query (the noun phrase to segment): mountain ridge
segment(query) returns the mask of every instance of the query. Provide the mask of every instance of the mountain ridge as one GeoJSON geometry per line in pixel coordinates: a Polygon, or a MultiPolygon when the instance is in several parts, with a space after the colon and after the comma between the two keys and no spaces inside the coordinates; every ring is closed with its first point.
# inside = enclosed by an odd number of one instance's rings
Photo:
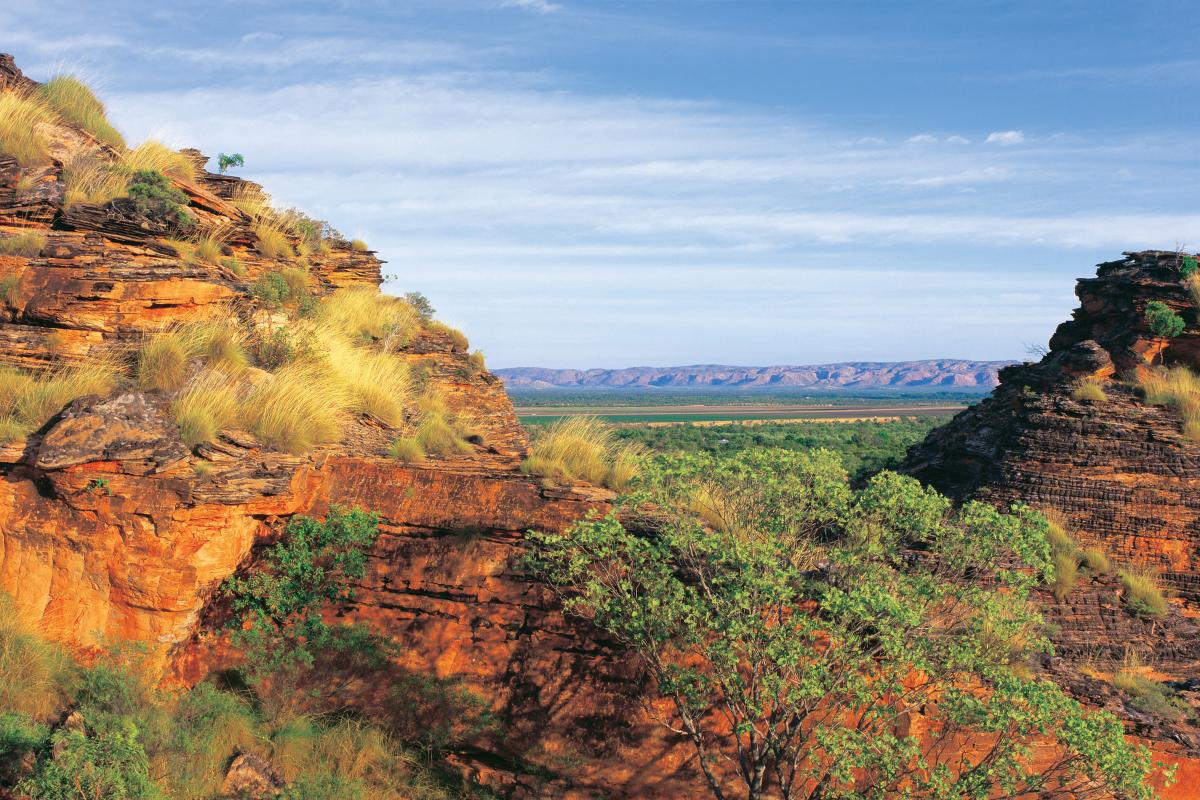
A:
{"type": "Polygon", "coordinates": [[[680,388],[684,387],[717,388],[772,388],[779,387],[813,389],[854,388],[900,388],[937,387],[990,389],[997,385],[999,369],[1020,362],[1012,361],[982,361],[962,359],[924,359],[905,361],[852,361],[802,365],[749,366],[708,364],[662,367],[632,367],[609,369],[563,369],[532,367],[512,367],[493,370],[510,388],[531,389],[580,388],[680,388]]]}

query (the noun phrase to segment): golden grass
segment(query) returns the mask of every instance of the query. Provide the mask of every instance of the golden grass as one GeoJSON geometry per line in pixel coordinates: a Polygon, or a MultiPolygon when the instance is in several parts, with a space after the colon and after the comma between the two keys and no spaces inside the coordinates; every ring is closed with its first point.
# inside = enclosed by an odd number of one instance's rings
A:
{"type": "Polygon", "coordinates": [[[121,167],[98,154],[78,151],[64,165],[62,179],[64,183],[64,205],[89,204],[102,205],[116,198],[127,195],[128,175],[121,167]]]}
{"type": "Polygon", "coordinates": [[[9,307],[16,308],[20,298],[20,280],[18,276],[14,275],[10,275],[0,279],[0,303],[9,307]]]}
{"type": "Polygon", "coordinates": [[[0,255],[14,255],[28,257],[38,256],[47,244],[47,237],[43,234],[35,232],[24,232],[0,238],[0,255]]]}
{"type": "Polygon", "coordinates": [[[48,142],[39,128],[40,124],[51,123],[54,119],[53,110],[39,97],[25,93],[10,91],[0,93],[0,151],[15,158],[23,166],[33,166],[49,160],[48,142]]]}
{"type": "Polygon", "coordinates": [[[231,227],[222,225],[203,229],[187,239],[176,239],[168,240],[168,244],[178,251],[182,259],[188,264],[207,264],[216,265],[222,261],[223,251],[231,233],[231,227]]]}
{"type": "Polygon", "coordinates": [[[255,247],[266,258],[290,260],[295,258],[296,254],[292,246],[287,231],[270,220],[261,220],[256,222],[253,228],[257,240],[255,247]]]}
{"type": "Polygon", "coordinates": [[[1069,523],[1065,515],[1055,509],[1047,508],[1040,511],[1046,519],[1048,524],[1047,535],[1052,551],[1056,553],[1062,552],[1075,553],[1077,546],[1069,531],[1069,523]]]}
{"type": "Polygon", "coordinates": [[[237,387],[226,374],[219,371],[209,371],[192,380],[172,402],[171,413],[179,428],[182,440],[190,447],[203,443],[214,441],[219,431],[230,426],[237,419],[239,408],[237,387]]]}
{"type": "Polygon", "coordinates": [[[1200,307],[1200,273],[1196,273],[1186,279],[1185,284],[1188,290],[1194,304],[1200,307]]]}
{"type": "Polygon", "coordinates": [[[86,366],[62,367],[52,371],[34,374],[8,367],[0,368],[0,421],[3,425],[4,435],[8,441],[20,438],[38,429],[75,399],[89,395],[107,395],[116,387],[120,375],[114,366],[102,362],[86,366]]]}
{"type": "Polygon", "coordinates": [[[98,140],[121,152],[126,148],[123,137],[108,121],[105,108],[89,87],[73,76],[59,75],[38,87],[38,93],[55,112],[66,122],[81,128],[98,140]]]}
{"type": "Polygon", "coordinates": [[[348,399],[347,410],[372,415],[389,425],[397,426],[404,422],[404,410],[411,405],[414,395],[409,369],[406,363],[391,354],[354,346],[346,337],[335,330],[326,329],[324,333],[316,337],[326,348],[326,360],[332,379],[340,385],[348,399]]]}
{"type": "Polygon", "coordinates": [[[1054,573],[1054,580],[1052,586],[1052,590],[1056,598],[1061,601],[1074,589],[1078,581],[1078,573],[1079,559],[1074,553],[1060,552],[1055,554],[1053,559],[1054,573]]]}
{"type": "Polygon", "coordinates": [[[382,340],[386,351],[403,345],[410,334],[419,324],[419,317],[411,305],[402,299],[382,294],[371,287],[348,287],[337,291],[322,301],[319,312],[319,318],[354,339],[382,340]]]}
{"type": "Polygon", "coordinates": [[[1105,401],[1107,397],[1101,381],[1094,379],[1084,379],[1077,382],[1072,392],[1071,397],[1077,401],[1096,402],[1105,401]]]}
{"type": "Polygon", "coordinates": [[[70,656],[63,648],[51,643],[19,623],[14,602],[10,596],[0,592],[0,711],[26,715],[41,723],[52,722],[69,700],[63,689],[71,682],[74,664],[70,656]]]}
{"type": "Polygon", "coordinates": [[[1088,570],[1095,574],[1105,574],[1111,572],[1112,568],[1111,562],[1107,555],[1099,548],[1092,547],[1082,551],[1081,556],[1084,564],[1088,570]]]}
{"type": "Polygon", "coordinates": [[[1167,369],[1158,369],[1141,377],[1138,384],[1146,401],[1152,404],[1165,406],[1181,417],[1184,423],[1184,435],[1191,439],[1200,439],[1200,377],[1182,365],[1167,369]]]}
{"type": "Polygon", "coordinates": [[[474,350],[468,357],[468,363],[471,368],[477,372],[482,372],[486,371],[486,366],[485,357],[481,350],[474,350]]]}
{"type": "Polygon", "coordinates": [[[1167,611],[1167,601],[1162,590],[1158,585],[1155,575],[1151,572],[1143,570],[1130,569],[1119,572],[1124,591],[1124,600],[1129,609],[1140,616],[1151,617],[1162,617],[1167,611]]]}
{"type": "Polygon", "coordinates": [[[138,352],[136,368],[138,383],[143,389],[178,390],[187,380],[194,360],[231,372],[237,372],[247,367],[248,361],[244,348],[245,334],[235,319],[226,315],[209,320],[179,324],[150,335],[138,352]]]}
{"type": "Polygon", "coordinates": [[[264,444],[293,453],[305,453],[316,445],[337,442],[341,435],[341,417],[351,402],[343,388],[330,378],[326,371],[307,364],[294,364],[283,367],[253,388],[248,394],[242,407],[241,420],[264,444]]]}
{"type": "Polygon", "coordinates": [[[356,238],[351,241],[351,249],[355,251],[364,252],[368,252],[369,248],[365,241],[356,238]]]}
{"type": "Polygon", "coordinates": [[[553,423],[537,437],[531,449],[530,455],[521,465],[522,471],[558,482],[585,481],[615,489],[624,488],[637,475],[639,455],[635,449],[619,446],[610,429],[594,417],[580,415],[563,418],[553,423]]]}
{"type": "Polygon", "coordinates": [[[156,140],[147,140],[124,154],[124,165],[130,173],[142,170],[148,170],[158,172],[169,177],[189,182],[195,182],[197,177],[197,168],[192,159],[156,140]]]}
{"type": "Polygon", "coordinates": [[[426,454],[419,441],[414,437],[401,437],[394,440],[389,450],[389,455],[403,463],[419,463],[426,461],[426,454]]]}

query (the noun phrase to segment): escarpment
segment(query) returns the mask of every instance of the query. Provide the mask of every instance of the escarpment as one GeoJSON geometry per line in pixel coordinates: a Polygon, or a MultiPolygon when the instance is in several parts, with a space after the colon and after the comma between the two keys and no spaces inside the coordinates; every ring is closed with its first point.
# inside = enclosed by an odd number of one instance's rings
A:
{"type": "MultiPolygon", "coordinates": [[[[606,509],[612,492],[583,484],[551,485],[519,471],[529,445],[500,383],[457,333],[400,300],[378,294],[381,261],[363,245],[298,212],[275,210],[259,186],[236,177],[206,172],[203,154],[150,147],[162,163],[147,176],[134,150],[122,152],[47,114],[33,124],[39,146],[19,157],[0,146],[0,590],[13,596],[18,617],[81,651],[127,641],[140,642],[166,679],[192,682],[224,667],[224,641],[215,600],[221,581],[252,563],[255,546],[276,537],[292,514],[323,514],[334,504],[379,513],[382,531],[353,607],[333,610],[397,641],[406,670],[463,681],[502,723],[502,733],[455,757],[464,775],[515,795],[597,786],[610,796],[679,796],[676,776],[688,755],[643,715],[627,664],[581,625],[561,615],[551,590],[532,581],[521,566],[525,530],[562,531],[589,512],[606,509]]],[[[0,56],[0,94],[37,90],[7,56],[0,56]]]]}

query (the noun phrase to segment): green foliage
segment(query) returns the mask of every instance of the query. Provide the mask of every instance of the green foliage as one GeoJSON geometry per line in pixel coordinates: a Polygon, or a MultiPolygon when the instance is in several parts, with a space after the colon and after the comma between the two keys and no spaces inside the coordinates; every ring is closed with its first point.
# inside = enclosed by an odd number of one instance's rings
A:
{"type": "Polygon", "coordinates": [[[221,153],[218,156],[218,166],[220,174],[226,174],[228,170],[234,167],[243,167],[245,163],[244,158],[240,153],[229,154],[221,153]]]}
{"type": "Polygon", "coordinates": [[[276,309],[286,306],[294,306],[303,315],[312,311],[315,307],[315,301],[308,289],[305,275],[301,270],[288,269],[280,271],[271,271],[261,276],[251,288],[251,295],[260,301],[267,308],[276,309]]]}
{"type": "Polygon", "coordinates": [[[1185,327],[1184,319],[1162,302],[1155,300],[1148,303],[1145,308],[1143,316],[1146,323],[1152,333],[1156,336],[1162,338],[1173,338],[1181,334],[1185,327]]]}
{"type": "Polygon", "coordinates": [[[678,452],[695,452],[729,455],[752,449],[777,448],[793,451],[828,449],[840,454],[852,481],[856,481],[872,473],[897,466],[909,447],[923,440],[931,429],[946,422],[946,416],[912,417],[889,421],[767,423],[763,424],[690,425],[686,424],[616,428],[614,435],[621,441],[640,445],[645,449],[663,453],[678,452]]]}
{"type": "Polygon", "coordinates": [[[231,621],[248,647],[266,654],[268,660],[258,668],[272,670],[292,660],[311,665],[316,650],[334,644],[335,633],[320,615],[322,605],[348,602],[354,595],[350,583],[365,574],[366,553],[378,536],[378,516],[358,510],[348,510],[334,506],[324,521],[305,516],[292,517],[281,540],[267,549],[260,567],[248,575],[234,575],[225,581],[221,590],[229,598],[234,617],[231,621]]]}
{"type": "Polygon", "coordinates": [[[1148,798],[1149,753],[1126,745],[1120,723],[1108,713],[1086,711],[1051,682],[1028,677],[1027,657],[1050,649],[1029,592],[1050,577],[1053,566],[1045,518],[1022,506],[1008,514],[972,501],[958,508],[910,478],[883,472],[855,493],[834,453],[756,450],[721,458],[686,454],[655,459],[627,501],[624,519],[636,519],[640,504],[653,503],[654,513],[642,532],[626,529],[615,514],[583,521],[563,535],[531,532],[531,567],[560,589],[566,610],[586,618],[630,649],[674,712],[666,722],[690,739],[714,797],[809,797],[815,785],[823,796],[862,800],[890,797],[981,798],[1063,790],[1081,780],[1096,780],[1123,797],[1148,798]],[[1054,736],[1069,755],[1051,769],[1034,767],[1033,740],[1054,736]],[[909,709],[937,705],[923,738],[907,734],[909,709]],[[984,744],[965,759],[954,737],[974,735],[984,744]],[[710,765],[727,757],[737,777],[718,774],[710,765]],[[697,515],[697,495],[719,514],[697,515]]]}
{"type": "Polygon", "coordinates": [[[26,715],[14,712],[0,712],[0,762],[9,757],[36,750],[45,745],[49,737],[49,730],[47,726],[37,723],[26,715]]]}
{"type": "Polygon", "coordinates": [[[1194,257],[1189,255],[1185,255],[1179,261],[1178,266],[1178,270],[1182,278],[1189,279],[1198,272],[1197,270],[1200,265],[1194,257]]]}
{"type": "Polygon", "coordinates": [[[406,292],[403,298],[417,313],[423,322],[428,322],[432,320],[436,312],[430,301],[423,293],[416,291],[406,292]]]}
{"type": "Polygon", "coordinates": [[[155,800],[166,797],[150,778],[148,757],[139,740],[139,731],[132,722],[125,720],[109,729],[89,735],[79,731],[58,731],[50,740],[58,755],[51,759],[40,759],[35,773],[17,786],[17,790],[37,800],[86,800],[90,798],[121,798],[125,800],[155,800]]]}
{"type": "Polygon", "coordinates": [[[127,185],[127,195],[134,203],[136,209],[142,214],[163,216],[179,227],[189,227],[196,221],[186,209],[189,202],[188,196],[175,187],[162,173],[151,170],[138,170],[133,173],[127,185]]]}

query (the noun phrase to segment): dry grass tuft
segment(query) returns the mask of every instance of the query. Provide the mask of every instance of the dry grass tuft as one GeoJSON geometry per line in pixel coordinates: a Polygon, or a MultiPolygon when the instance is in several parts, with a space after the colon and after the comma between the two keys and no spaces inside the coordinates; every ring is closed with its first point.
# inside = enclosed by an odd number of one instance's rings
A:
{"type": "Polygon", "coordinates": [[[1182,365],[1167,369],[1158,369],[1142,377],[1138,384],[1147,403],[1166,406],[1183,419],[1185,436],[1194,439],[1200,439],[1200,377],[1182,365]]]}
{"type": "Polygon", "coordinates": [[[46,102],[65,122],[83,129],[96,139],[121,152],[126,148],[123,137],[107,120],[105,108],[89,87],[73,76],[59,75],[38,87],[38,93],[46,102]]]}
{"type": "Polygon", "coordinates": [[[315,338],[325,343],[327,364],[331,374],[330,379],[339,384],[348,398],[348,410],[371,415],[392,426],[403,424],[405,409],[412,404],[414,394],[407,364],[391,354],[355,346],[338,331],[326,329],[325,333],[315,338]]]}
{"type": "Polygon", "coordinates": [[[20,297],[20,280],[18,276],[14,275],[10,275],[0,279],[0,303],[11,308],[17,308],[20,297]]]}
{"type": "Polygon", "coordinates": [[[175,391],[184,385],[192,369],[191,361],[198,360],[211,367],[219,368],[227,372],[237,372],[247,367],[248,361],[244,348],[246,336],[234,317],[221,316],[210,320],[180,324],[150,335],[139,351],[136,370],[139,385],[143,388],[175,391]]]}
{"type": "Polygon", "coordinates": [[[1059,552],[1054,555],[1054,580],[1052,586],[1052,590],[1056,598],[1061,601],[1074,589],[1078,581],[1078,575],[1079,559],[1075,553],[1059,552]]]}
{"type": "Polygon", "coordinates": [[[147,140],[126,153],[124,157],[124,165],[130,173],[142,170],[154,171],[170,177],[189,182],[195,182],[197,177],[197,168],[192,159],[156,140],[147,140]]]}
{"type": "Polygon", "coordinates": [[[1112,569],[1111,562],[1106,554],[1100,548],[1092,547],[1082,551],[1081,556],[1084,564],[1088,570],[1097,575],[1110,573],[1112,569]]]}
{"type": "Polygon", "coordinates": [[[82,204],[102,205],[116,198],[126,196],[129,178],[128,174],[118,165],[98,154],[78,151],[64,165],[62,176],[65,192],[64,201],[67,206],[82,204]]]}
{"type": "Polygon", "coordinates": [[[0,255],[11,255],[27,257],[34,257],[40,254],[47,244],[47,236],[36,232],[25,232],[0,238],[0,255]]]}
{"type": "Polygon", "coordinates": [[[1105,401],[1107,397],[1101,381],[1089,378],[1081,380],[1076,384],[1072,392],[1071,397],[1077,401],[1096,402],[1105,401]]]}
{"type": "Polygon", "coordinates": [[[393,350],[407,343],[409,337],[419,324],[419,316],[409,303],[402,299],[382,294],[370,287],[350,287],[339,290],[324,300],[321,304],[319,315],[321,319],[353,339],[381,340],[384,350],[393,350]]]}
{"type": "Polygon", "coordinates": [[[255,247],[266,258],[289,260],[295,259],[296,255],[287,232],[282,227],[268,220],[262,220],[255,223],[253,230],[257,239],[255,247]]]}
{"type": "Polygon", "coordinates": [[[1155,575],[1149,571],[1130,569],[1119,572],[1124,590],[1124,601],[1132,612],[1143,617],[1161,617],[1167,612],[1167,601],[1162,590],[1158,585],[1155,575]]]}
{"type": "Polygon", "coordinates": [[[580,415],[563,418],[553,423],[537,437],[531,449],[530,455],[521,465],[522,471],[558,482],[581,480],[619,490],[627,485],[637,475],[639,454],[635,449],[618,445],[610,429],[594,417],[580,415]]]}
{"type": "Polygon", "coordinates": [[[188,264],[205,264],[216,265],[222,261],[224,248],[232,231],[228,226],[223,225],[205,229],[186,239],[178,239],[168,240],[168,244],[178,251],[182,259],[188,264]]]}
{"type": "Polygon", "coordinates": [[[242,408],[242,421],[264,444],[296,454],[305,453],[316,445],[337,442],[341,435],[341,417],[352,402],[338,382],[330,380],[326,371],[309,364],[291,364],[283,367],[248,393],[242,408]]]}
{"type": "Polygon", "coordinates": [[[353,239],[350,244],[352,250],[360,252],[369,252],[369,248],[365,241],[358,239],[353,239]]]}
{"type": "Polygon", "coordinates": [[[10,91],[0,93],[0,151],[15,158],[23,166],[33,166],[49,160],[48,143],[38,125],[54,122],[54,113],[42,98],[34,95],[10,91]]]}
{"type": "Polygon", "coordinates": [[[389,450],[389,455],[403,463],[420,463],[426,461],[426,455],[419,441],[414,437],[400,437],[393,442],[389,450]]]}
{"type": "Polygon", "coordinates": [[[74,671],[74,661],[65,650],[19,624],[14,602],[8,595],[0,592],[0,708],[5,712],[26,715],[41,723],[51,722],[67,704],[68,698],[64,690],[71,682],[74,671]]]}
{"type": "Polygon", "coordinates": [[[105,362],[86,366],[64,367],[48,372],[35,374],[9,367],[0,368],[0,424],[8,441],[20,438],[39,428],[75,399],[89,395],[106,395],[112,392],[119,380],[119,374],[115,367],[105,362]]]}
{"type": "Polygon", "coordinates": [[[214,441],[219,431],[230,426],[237,418],[239,405],[236,385],[227,375],[219,371],[210,371],[202,374],[188,384],[172,403],[171,413],[179,427],[181,438],[190,447],[203,443],[214,441]]]}

